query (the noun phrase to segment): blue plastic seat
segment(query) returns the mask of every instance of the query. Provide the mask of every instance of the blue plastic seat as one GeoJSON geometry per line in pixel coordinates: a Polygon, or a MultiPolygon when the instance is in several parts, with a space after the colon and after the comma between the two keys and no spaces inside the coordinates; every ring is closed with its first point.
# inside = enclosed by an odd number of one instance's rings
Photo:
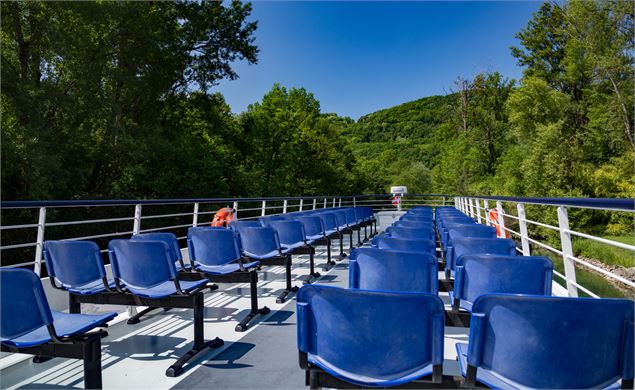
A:
{"type": "Polygon", "coordinates": [[[240,240],[242,244],[243,255],[249,258],[257,260],[262,260],[264,264],[285,265],[286,270],[285,275],[286,288],[279,296],[276,301],[279,303],[285,302],[287,295],[292,291],[297,291],[297,287],[292,286],[291,277],[291,249],[283,249],[280,243],[277,232],[272,227],[246,227],[239,229],[240,240]]]}
{"type": "Polygon", "coordinates": [[[423,239],[419,240],[415,239],[403,239],[390,237],[385,235],[381,235],[373,239],[372,245],[380,249],[394,250],[414,252],[419,252],[428,253],[436,257],[436,244],[434,241],[423,239]]]}
{"type": "Polygon", "coordinates": [[[239,271],[243,271],[251,269],[259,265],[258,261],[243,263],[238,236],[234,231],[227,229],[212,229],[205,227],[193,227],[188,229],[188,236],[187,240],[190,259],[194,264],[196,270],[213,275],[224,275],[239,271]]]}
{"type": "Polygon", "coordinates": [[[383,387],[400,385],[434,373],[433,381],[440,383],[442,375],[444,316],[442,301],[435,295],[423,293],[400,293],[380,291],[354,290],[318,285],[308,285],[301,288],[297,298],[298,345],[301,364],[312,376],[314,366],[343,381],[366,387],[383,387]]]}
{"type": "Polygon", "coordinates": [[[321,212],[314,214],[323,221],[324,228],[324,232],[328,237],[338,232],[338,224],[336,215],[334,213],[326,212],[321,212]]]}
{"type": "Polygon", "coordinates": [[[415,228],[415,229],[419,228],[432,229],[434,226],[434,222],[433,224],[432,220],[428,221],[418,221],[398,220],[400,221],[396,221],[393,225],[394,227],[415,228]]]}
{"type": "Polygon", "coordinates": [[[326,233],[322,220],[319,216],[315,215],[302,215],[296,217],[296,220],[300,222],[303,226],[306,239],[308,243],[311,243],[318,240],[324,239],[327,234],[326,233]]]}
{"type": "Polygon", "coordinates": [[[436,236],[432,227],[428,228],[417,228],[391,227],[386,228],[386,233],[390,236],[395,238],[414,239],[422,239],[435,240],[436,236]]]}
{"type": "Polygon", "coordinates": [[[510,239],[488,238],[461,238],[453,241],[452,246],[447,247],[445,259],[446,259],[446,271],[454,271],[454,269],[457,258],[463,255],[483,254],[502,255],[508,255],[512,256],[516,255],[516,245],[514,241],[510,239]]]}
{"type": "Polygon", "coordinates": [[[272,227],[241,227],[237,230],[239,234],[243,252],[248,257],[254,259],[265,259],[283,256],[286,252],[282,247],[279,240],[277,232],[272,227]]]}
{"type": "Polygon", "coordinates": [[[142,241],[117,239],[109,242],[109,254],[115,281],[125,284],[127,290],[136,295],[148,298],[160,298],[175,294],[183,295],[193,292],[207,284],[207,279],[192,281],[178,281],[176,267],[169,246],[163,241],[141,240],[142,241]]]}
{"type": "Polygon", "coordinates": [[[186,270],[191,270],[191,264],[187,264],[184,262],[180,247],[178,243],[177,237],[173,233],[165,232],[154,232],[152,233],[145,233],[134,235],[130,238],[133,240],[151,240],[156,241],[156,240],[165,242],[169,246],[171,254],[174,260],[177,271],[186,270]]]}
{"type": "Polygon", "coordinates": [[[438,290],[438,263],[436,257],[428,253],[386,250],[375,248],[357,248],[350,254],[349,271],[349,287],[358,289],[390,291],[415,292],[423,292],[437,294],[438,290]]]}
{"type": "Polygon", "coordinates": [[[276,230],[282,249],[291,250],[308,245],[306,241],[306,236],[303,225],[300,221],[290,220],[273,220],[268,222],[269,226],[276,230]]]}
{"type": "Polygon", "coordinates": [[[496,230],[494,227],[477,224],[450,224],[441,235],[441,241],[444,245],[451,245],[453,239],[462,238],[496,238],[496,230]]]}
{"type": "Polygon", "coordinates": [[[343,231],[348,230],[349,227],[347,223],[346,212],[343,210],[334,210],[333,213],[336,219],[338,228],[338,231],[343,231]]]}
{"type": "Polygon", "coordinates": [[[455,267],[455,277],[454,290],[450,292],[450,299],[455,309],[461,308],[471,312],[473,302],[481,295],[497,293],[543,295],[547,296],[551,295],[552,285],[553,263],[545,256],[512,256],[490,255],[462,255],[457,260],[455,267]]]}
{"type": "Polygon", "coordinates": [[[405,214],[399,219],[402,221],[411,221],[418,222],[416,221],[423,222],[432,222],[433,220],[432,216],[425,215],[405,214]]]}
{"type": "Polygon", "coordinates": [[[475,380],[493,388],[580,389],[618,387],[617,380],[629,381],[628,386],[633,387],[634,357],[634,301],[619,299],[567,298],[497,294],[478,297],[473,305],[469,341],[469,345],[457,343],[460,367],[468,386],[473,385],[475,380]]]}
{"type": "Polygon", "coordinates": [[[85,388],[102,388],[101,357],[101,338],[107,336],[107,332],[101,328],[106,327],[108,322],[118,315],[114,312],[97,315],[69,314],[50,310],[40,278],[31,270],[0,268],[0,342],[2,351],[32,354],[39,356],[83,359],[84,367],[83,378],[85,388]]]}
{"type": "Polygon", "coordinates": [[[233,230],[238,231],[242,228],[253,227],[262,227],[263,225],[261,221],[259,220],[233,220],[229,223],[228,227],[232,229],[233,230]]]}
{"type": "Polygon", "coordinates": [[[114,312],[97,315],[70,314],[54,311],[50,309],[41,281],[34,272],[24,269],[14,269],[0,268],[0,293],[1,291],[0,342],[4,345],[21,348],[37,346],[53,341],[69,340],[84,334],[88,331],[103,326],[118,315],[114,312]]]}
{"type": "Polygon", "coordinates": [[[114,281],[108,280],[100,250],[96,243],[90,241],[61,240],[57,241],[45,241],[43,254],[45,259],[51,283],[55,288],[65,290],[75,294],[86,295],[96,294],[114,289],[114,281]]]}

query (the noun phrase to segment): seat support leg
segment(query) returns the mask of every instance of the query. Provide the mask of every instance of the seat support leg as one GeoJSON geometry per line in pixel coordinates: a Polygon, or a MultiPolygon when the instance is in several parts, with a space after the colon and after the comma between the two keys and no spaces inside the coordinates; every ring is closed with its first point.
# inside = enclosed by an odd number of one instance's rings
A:
{"type": "Polygon", "coordinates": [[[315,271],[314,256],[315,258],[315,249],[311,248],[309,253],[310,259],[310,271],[309,275],[307,279],[303,281],[303,284],[308,284],[312,283],[315,279],[319,278],[321,275],[320,273],[315,271]]]}
{"type": "Polygon", "coordinates": [[[327,261],[325,265],[322,268],[325,272],[331,269],[332,266],[335,265],[335,261],[332,260],[331,253],[331,239],[326,239],[327,255],[327,261]]]}
{"type": "Polygon", "coordinates": [[[101,344],[101,337],[92,337],[83,342],[82,348],[83,356],[84,380],[84,385],[86,389],[102,389],[101,344]]]}
{"type": "Polygon", "coordinates": [[[339,240],[340,252],[338,260],[340,261],[347,257],[347,255],[344,251],[343,246],[343,242],[344,236],[341,232],[340,235],[339,240]]]}
{"type": "Polygon", "coordinates": [[[467,367],[466,378],[464,384],[464,386],[469,387],[475,387],[476,381],[477,367],[469,365],[467,367]]]}
{"type": "Polygon", "coordinates": [[[140,321],[142,316],[156,309],[160,309],[157,307],[149,307],[147,308],[142,310],[135,315],[131,317],[127,320],[127,324],[133,325],[134,324],[138,324],[140,321]]]}
{"type": "Polygon", "coordinates": [[[354,249],[353,240],[353,230],[351,230],[349,234],[349,244],[350,246],[349,251],[352,251],[354,249]]]}
{"type": "Polygon", "coordinates": [[[319,389],[319,383],[318,376],[319,374],[313,370],[309,370],[309,383],[310,389],[319,389]]]}
{"type": "Polygon", "coordinates": [[[234,331],[241,332],[245,331],[248,327],[250,321],[254,319],[258,315],[265,315],[269,313],[270,309],[265,306],[261,308],[258,307],[257,282],[258,282],[257,273],[256,271],[249,271],[250,283],[250,291],[251,309],[250,313],[239,322],[236,326],[234,331]]]}
{"type": "Polygon", "coordinates": [[[276,303],[284,303],[288,295],[289,294],[298,290],[298,287],[292,286],[291,277],[291,256],[287,255],[285,260],[286,274],[286,288],[280,295],[276,300],[276,303]]]}
{"type": "Polygon", "coordinates": [[[217,337],[213,340],[205,342],[204,337],[204,302],[203,293],[199,292],[193,296],[194,302],[194,314],[193,318],[194,322],[194,344],[193,348],[182,356],[172,365],[166,370],[166,376],[171,377],[175,377],[179,375],[184,371],[183,366],[199,354],[211,348],[218,348],[225,344],[223,340],[217,337]]]}
{"type": "Polygon", "coordinates": [[[69,293],[69,313],[76,314],[80,314],[81,312],[81,304],[76,300],[74,295],[71,293],[69,293]]]}
{"type": "Polygon", "coordinates": [[[364,244],[363,243],[361,237],[361,228],[360,226],[357,230],[357,246],[360,247],[364,244]]]}

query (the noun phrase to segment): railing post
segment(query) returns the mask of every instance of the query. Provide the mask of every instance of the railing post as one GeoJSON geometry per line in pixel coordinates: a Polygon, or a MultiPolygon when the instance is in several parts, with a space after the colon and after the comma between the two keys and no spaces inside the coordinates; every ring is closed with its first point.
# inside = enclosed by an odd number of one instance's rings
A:
{"type": "Polygon", "coordinates": [[[454,207],[457,209],[459,209],[459,199],[460,198],[456,197],[454,199],[454,207]]]}
{"type": "Polygon", "coordinates": [[[46,214],[46,207],[41,207],[39,211],[38,224],[37,235],[36,248],[34,262],[34,271],[39,277],[41,274],[41,268],[43,248],[44,234],[45,230],[46,214]]]}
{"type": "Polygon", "coordinates": [[[505,238],[506,236],[505,224],[503,215],[504,213],[501,201],[497,201],[498,220],[499,230],[499,235],[497,235],[501,238],[505,238]]]}
{"type": "Polygon", "coordinates": [[[353,197],[353,207],[356,207],[356,197],[353,197]]]}
{"type": "Polygon", "coordinates": [[[315,210],[317,205],[317,199],[314,198],[313,201],[313,210],[315,210]]]}
{"type": "Polygon", "coordinates": [[[568,293],[570,297],[578,297],[578,290],[574,283],[576,283],[576,276],[575,265],[572,259],[573,251],[569,226],[568,214],[567,209],[563,206],[559,206],[557,209],[559,228],[564,266],[566,280],[568,293]]]}
{"type": "Polygon", "coordinates": [[[323,208],[327,208],[327,199],[325,196],[324,200],[324,204],[323,208]]]}
{"type": "MultiPolygon", "coordinates": [[[[138,204],[136,205],[135,206],[134,218],[133,231],[133,235],[136,235],[140,233],[141,227],[141,226],[142,205],[138,204]]],[[[138,314],[137,310],[135,306],[128,306],[127,308],[127,312],[130,318],[138,314]]]]}
{"type": "Polygon", "coordinates": [[[442,199],[442,206],[445,206],[446,204],[446,199],[445,195],[442,199]]]}
{"type": "Polygon", "coordinates": [[[299,207],[299,211],[303,211],[303,199],[300,199],[299,207]]]}
{"type": "Polygon", "coordinates": [[[480,205],[480,200],[476,198],[475,200],[474,198],[475,204],[475,209],[478,223],[481,224],[482,222],[481,212],[480,205]]]}
{"type": "Polygon", "coordinates": [[[136,235],[140,233],[141,227],[141,226],[142,204],[136,204],[135,207],[134,221],[133,228],[133,235],[136,235]]]}
{"type": "Polygon", "coordinates": [[[198,225],[199,204],[200,203],[194,203],[193,217],[192,224],[193,227],[197,227],[198,225]]]}
{"type": "Polygon", "coordinates": [[[474,218],[474,213],[473,200],[472,198],[468,198],[468,202],[469,210],[470,217],[474,218]]]}
{"type": "Polygon", "coordinates": [[[519,220],[519,224],[521,236],[521,240],[523,256],[530,256],[531,252],[528,237],[528,232],[524,204],[518,202],[517,208],[519,220]]]}
{"type": "Polygon", "coordinates": [[[336,198],[333,198],[333,206],[331,207],[335,208],[336,202],[336,198]]]}
{"type": "Polygon", "coordinates": [[[462,210],[461,210],[462,212],[467,214],[466,199],[463,197],[461,197],[462,203],[462,210]]]}
{"type": "Polygon", "coordinates": [[[487,226],[491,226],[491,225],[488,213],[489,209],[489,204],[488,200],[484,200],[483,202],[484,208],[485,222],[487,226]]]}
{"type": "Polygon", "coordinates": [[[261,206],[261,216],[265,216],[266,214],[266,200],[263,200],[261,206]]]}
{"type": "Polygon", "coordinates": [[[286,214],[287,212],[287,210],[288,202],[286,198],[283,202],[283,214],[286,214]]]}
{"type": "Polygon", "coordinates": [[[236,220],[238,220],[238,210],[239,212],[238,205],[238,201],[234,201],[232,207],[234,211],[234,215],[236,220]]]}
{"type": "Polygon", "coordinates": [[[342,200],[340,197],[339,200],[338,207],[341,207],[342,201],[342,200]]]}

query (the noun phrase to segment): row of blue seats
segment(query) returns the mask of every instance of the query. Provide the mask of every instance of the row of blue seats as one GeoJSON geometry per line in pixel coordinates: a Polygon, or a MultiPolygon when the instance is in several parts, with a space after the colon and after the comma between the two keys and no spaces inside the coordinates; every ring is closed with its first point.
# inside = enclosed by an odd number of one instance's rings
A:
{"type": "Polygon", "coordinates": [[[470,317],[469,344],[457,343],[457,352],[465,386],[474,386],[478,382],[494,388],[589,388],[621,386],[628,389],[633,387],[633,302],[629,300],[551,297],[551,262],[545,257],[516,256],[514,252],[497,253],[497,243],[508,241],[484,235],[468,217],[454,209],[437,209],[434,220],[430,209],[407,212],[395,225],[405,221],[416,221],[423,234],[406,239],[390,237],[394,229],[373,241],[378,247],[357,249],[351,256],[349,289],[315,285],[303,287],[298,294],[298,343],[301,367],[307,370],[307,383],[313,387],[338,387],[343,382],[368,387],[382,387],[402,385],[432,375],[432,386],[444,386],[442,369],[445,319],[449,314],[437,294],[438,281],[436,257],[432,253],[426,231],[433,225],[446,252],[453,256],[455,273],[454,290],[450,292],[452,311],[466,310],[470,317]]]}
{"type": "Polygon", "coordinates": [[[101,338],[106,337],[106,324],[118,314],[87,315],[81,314],[81,303],[112,304],[149,307],[130,319],[127,323],[137,323],[142,315],[156,308],[190,308],[194,310],[194,347],[167,370],[166,375],[175,376],[180,374],[185,363],[205,349],[220,347],[224,342],[218,338],[205,342],[203,332],[203,291],[208,288],[216,289],[214,282],[250,282],[252,310],[235,328],[242,332],[256,315],[269,313],[268,307],[259,308],[257,302],[257,271],[261,265],[287,265],[287,287],[277,302],[282,302],[289,292],[298,289],[291,286],[291,255],[305,253],[311,254],[311,277],[320,276],[312,270],[315,245],[326,244],[330,250],[330,240],[340,238],[340,249],[344,235],[359,232],[377,224],[370,208],[343,208],[289,214],[279,217],[261,218],[258,222],[234,221],[230,229],[210,227],[194,227],[189,229],[187,239],[190,262],[184,261],[176,236],[171,233],[148,233],[135,235],[129,240],[120,239],[109,241],[108,250],[113,278],[108,278],[99,248],[94,242],[69,240],[44,242],[44,255],[52,287],[69,292],[69,314],[50,310],[40,279],[31,270],[0,268],[1,309],[0,336],[2,351],[28,353],[44,357],[66,357],[84,359],[85,387],[101,388],[101,338]]]}

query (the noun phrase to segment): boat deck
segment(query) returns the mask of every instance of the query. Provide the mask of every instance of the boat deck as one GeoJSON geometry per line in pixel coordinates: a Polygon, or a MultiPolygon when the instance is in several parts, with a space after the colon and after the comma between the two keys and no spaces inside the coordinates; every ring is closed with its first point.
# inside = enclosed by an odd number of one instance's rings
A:
{"type": "MultiPolygon", "coordinates": [[[[205,338],[209,340],[219,336],[226,342],[222,347],[203,354],[178,377],[173,378],[165,376],[165,370],[191,347],[193,338],[192,311],[184,309],[157,311],[145,316],[138,325],[129,325],[123,320],[109,328],[109,336],[102,341],[103,388],[129,388],[182,389],[217,388],[233,389],[244,388],[306,388],[304,373],[299,367],[296,340],[296,323],[294,295],[284,304],[275,304],[276,295],[284,289],[284,266],[264,267],[258,278],[259,306],[268,306],[272,312],[258,320],[245,332],[239,333],[234,330],[238,318],[242,318],[249,310],[249,284],[219,284],[219,289],[205,294],[205,338]]],[[[83,388],[83,369],[81,360],[56,358],[44,363],[33,363],[30,358],[0,371],[0,387],[4,389],[23,388],[83,388]]],[[[446,327],[444,375],[460,375],[454,344],[468,339],[468,328],[446,327]]],[[[348,286],[348,260],[343,260],[328,272],[322,272],[321,267],[326,261],[325,247],[317,247],[316,264],[322,275],[316,283],[343,286],[348,286]]],[[[309,271],[308,256],[294,256],[293,265],[294,285],[299,286],[309,271]]],[[[440,296],[449,308],[448,293],[441,292],[440,296]]]]}

